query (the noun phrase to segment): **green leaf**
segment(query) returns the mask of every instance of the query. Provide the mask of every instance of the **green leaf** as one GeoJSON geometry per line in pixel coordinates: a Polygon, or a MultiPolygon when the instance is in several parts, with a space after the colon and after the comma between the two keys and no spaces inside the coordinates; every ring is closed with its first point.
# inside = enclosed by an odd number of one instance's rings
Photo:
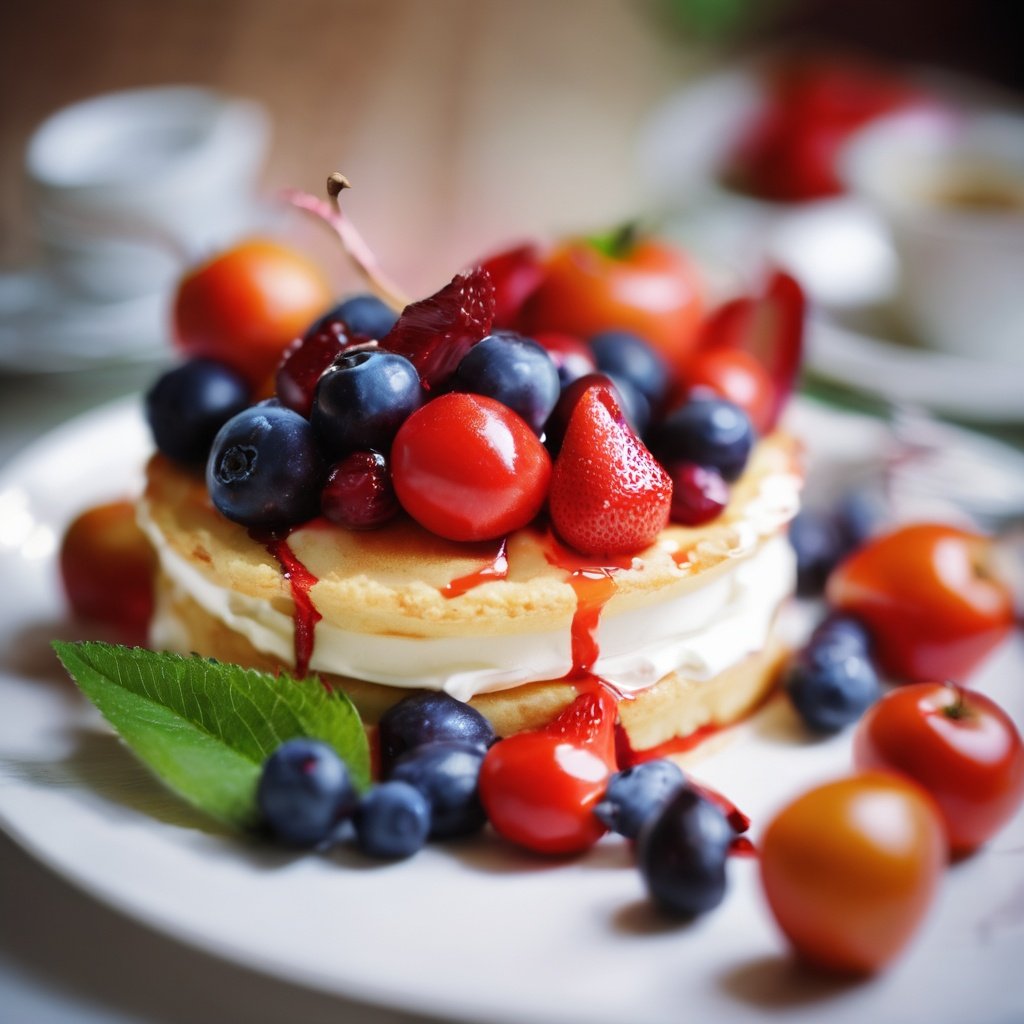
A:
{"type": "Polygon", "coordinates": [[[326,689],[317,679],[296,680],[286,675],[275,676],[194,656],[188,657],[96,642],[70,643],[57,641],[52,645],[68,673],[134,752],[169,787],[199,809],[224,822],[245,829],[258,822],[255,794],[262,763],[284,741],[298,737],[314,738],[330,744],[345,761],[358,788],[368,786],[370,777],[368,744],[358,713],[344,694],[326,689]]]}

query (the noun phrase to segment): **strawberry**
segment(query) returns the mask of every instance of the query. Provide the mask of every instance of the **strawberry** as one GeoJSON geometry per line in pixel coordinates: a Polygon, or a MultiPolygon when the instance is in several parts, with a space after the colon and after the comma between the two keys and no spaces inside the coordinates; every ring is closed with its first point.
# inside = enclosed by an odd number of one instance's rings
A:
{"type": "Polygon", "coordinates": [[[570,418],[562,447],[553,471],[548,503],[555,530],[566,543],[583,553],[598,556],[637,551],[651,544],[668,520],[672,494],[671,478],[626,422],[609,388],[592,387],[580,398],[570,418]]]}
{"type": "Polygon", "coordinates": [[[472,346],[490,332],[494,317],[495,305],[494,286],[487,271],[480,267],[457,275],[450,283],[428,298],[407,305],[392,329],[379,343],[383,349],[403,355],[414,364],[426,389],[434,389],[449,377],[472,346]]]}
{"type": "Polygon", "coordinates": [[[740,349],[753,355],[769,374],[774,385],[774,393],[762,425],[765,433],[774,428],[795,386],[801,363],[804,332],[805,298],[799,283],[788,274],[777,270],[771,276],[762,294],[758,296],[744,296],[727,302],[712,313],[702,329],[699,351],[704,352],[725,348],[740,349]]]}

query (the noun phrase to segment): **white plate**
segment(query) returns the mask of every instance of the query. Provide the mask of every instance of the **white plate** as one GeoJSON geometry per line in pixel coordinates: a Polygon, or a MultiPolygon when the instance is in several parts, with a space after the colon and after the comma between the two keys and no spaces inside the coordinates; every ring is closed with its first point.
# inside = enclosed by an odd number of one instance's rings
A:
{"type": "MultiPolygon", "coordinates": [[[[381,867],[348,854],[294,856],[224,833],[164,792],[116,742],[61,674],[47,646],[52,635],[69,635],[56,586],[54,554],[63,522],[80,507],[134,487],[147,442],[135,406],[121,404],[73,422],[37,443],[0,475],[0,623],[3,657],[0,681],[0,820],[7,831],[43,862],[96,897],[172,936],[242,964],[328,992],[455,1020],[553,1024],[678,1024],[679,1020],[883,1022],[1000,1024],[1024,1018],[1024,988],[1014,982],[1024,933],[1024,818],[1019,818],[983,853],[949,871],[933,913],[907,955],[877,980],[850,986],[797,972],[760,899],[754,861],[739,859],[730,865],[730,890],[722,907],[690,926],[661,922],[647,907],[627,843],[610,836],[579,861],[550,863],[518,853],[491,836],[429,849],[409,862],[381,867]]],[[[774,809],[813,783],[849,770],[849,737],[810,743],[780,702],[738,730],[734,741],[702,762],[698,776],[727,794],[752,815],[755,840],[774,809]]],[[[805,407],[796,416],[822,458],[857,460],[878,443],[878,425],[805,407]]],[[[1017,636],[984,669],[977,682],[1024,721],[1024,646],[1017,636]]]]}

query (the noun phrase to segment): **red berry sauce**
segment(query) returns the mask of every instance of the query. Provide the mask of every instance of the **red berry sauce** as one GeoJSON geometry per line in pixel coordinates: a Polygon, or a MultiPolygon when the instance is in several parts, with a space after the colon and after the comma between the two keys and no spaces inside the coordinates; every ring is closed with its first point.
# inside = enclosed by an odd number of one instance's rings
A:
{"type": "Polygon", "coordinates": [[[503,538],[493,559],[482,568],[478,570],[452,580],[441,589],[441,594],[447,598],[455,598],[484,583],[507,578],[509,570],[509,564],[507,552],[507,538],[503,538]]]}

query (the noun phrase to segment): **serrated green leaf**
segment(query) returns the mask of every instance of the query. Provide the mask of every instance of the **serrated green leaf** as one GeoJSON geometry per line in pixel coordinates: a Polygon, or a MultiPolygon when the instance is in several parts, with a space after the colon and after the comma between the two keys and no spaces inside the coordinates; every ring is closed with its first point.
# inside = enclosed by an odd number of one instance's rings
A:
{"type": "Polygon", "coordinates": [[[205,659],[117,646],[98,642],[72,643],[56,641],[52,646],[71,677],[135,753],[167,785],[194,806],[220,820],[244,829],[258,821],[255,793],[262,763],[284,741],[298,737],[314,738],[330,744],[346,762],[358,787],[370,784],[368,741],[358,714],[344,693],[326,690],[317,679],[296,680],[286,675],[275,676],[205,659]]]}

